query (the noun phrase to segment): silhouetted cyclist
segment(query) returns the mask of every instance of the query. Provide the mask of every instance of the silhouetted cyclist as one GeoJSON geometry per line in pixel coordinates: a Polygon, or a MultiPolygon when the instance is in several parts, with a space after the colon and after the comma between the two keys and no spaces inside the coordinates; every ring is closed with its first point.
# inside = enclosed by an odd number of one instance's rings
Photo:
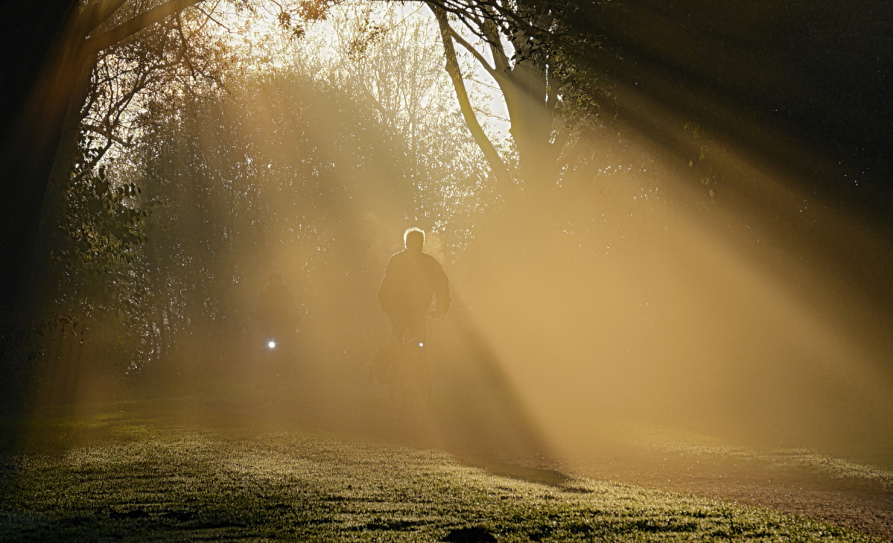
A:
{"type": "Polygon", "coordinates": [[[260,293],[257,308],[252,314],[257,318],[263,342],[259,365],[258,387],[263,391],[265,399],[274,399],[278,392],[279,382],[288,375],[295,352],[295,330],[300,318],[299,309],[291,292],[283,283],[281,273],[273,272],[269,276],[265,289],[260,293]]]}
{"type": "Polygon", "coordinates": [[[429,362],[425,354],[426,318],[430,312],[432,301],[436,302],[434,315],[444,315],[448,309],[450,302],[448,280],[440,264],[431,256],[422,252],[425,240],[424,232],[417,228],[409,228],[404,235],[405,250],[393,255],[389,262],[379,293],[379,300],[392,325],[390,345],[385,351],[386,382],[390,383],[392,407],[397,418],[409,415],[421,421],[431,407],[431,372],[429,362]]]}
{"type": "Polygon", "coordinates": [[[415,340],[421,343],[425,341],[426,329],[425,319],[431,308],[432,300],[436,302],[434,314],[441,315],[446,313],[450,304],[449,287],[448,280],[441,266],[436,259],[422,251],[425,241],[424,231],[413,227],[404,232],[404,250],[393,255],[388,263],[386,272],[379,291],[379,299],[382,309],[387,315],[392,325],[391,346],[401,345],[405,341],[415,340]]]}

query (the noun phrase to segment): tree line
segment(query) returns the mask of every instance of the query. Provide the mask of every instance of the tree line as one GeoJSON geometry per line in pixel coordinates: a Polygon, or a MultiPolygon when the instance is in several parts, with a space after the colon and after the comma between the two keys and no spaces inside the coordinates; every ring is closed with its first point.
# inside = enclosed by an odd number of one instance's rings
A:
{"type": "MultiPolygon", "coordinates": [[[[417,5],[430,19],[427,27],[413,22],[404,3],[388,17],[370,16],[369,6],[324,2],[72,0],[42,3],[39,9],[12,2],[3,5],[5,20],[16,20],[18,31],[4,33],[2,101],[2,300],[11,330],[23,322],[48,322],[60,315],[95,324],[108,338],[104,359],[122,358],[132,371],[173,348],[185,349],[194,330],[221,333],[220,319],[247,312],[247,294],[221,296],[240,277],[257,278],[286,243],[302,260],[309,293],[334,280],[327,266],[369,275],[373,230],[395,228],[384,216],[418,221],[441,236],[445,253],[486,246],[485,218],[504,213],[506,224],[526,224],[517,237],[534,237],[537,230],[574,231],[575,245],[592,254],[610,222],[613,247],[630,242],[626,224],[643,222],[646,232],[661,229],[640,216],[653,206],[703,218],[720,230],[720,208],[774,227],[768,235],[808,265],[826,265],[872,293],[879,308],[893,296],[884,279],[889,273],[889,103],[884,99],[893,47],[884,30],[893,17],[889,6],[867,0],[818,12],[807,2],[730,7],[692,0],[672,3],[536,1],[428,1],[417,5]],[[271,15],[277,26],[268,49],[257,47],[250,54],[225,35],[243,32],[271,15]],[[779,172],[785,191],[761,191],[736,155],[744,155],[779,172]],[[328,24],[342,35],[334,59],[313,55],[327,44],[313,41],[313,24],[328,24]],[[505,104],[508,137],[488,126],[488,100],[495,95],[505,104]],[[627,211],[598,209],[592,194],[621,193],[627,211]],[[276,47],[293,52],[287,70],[270,70],[276,47]],[[537,209],[565,209],[562,220],[537,221],[537,209]],[[439,44],[436,55],[420,55],[418,43],[439,44]],[[216,307],[221,299],[244,300],[238,308],[216,307]],[[473,82],[482,73],[491,79],[491,92],[473,82]],[[857,231],[866,244],[854,244],[848,230],[857,231]],[[269,156],[270,149],[288,149],[288,156],[269,156]]],[[[374,288],[372,275],[328,290],[374,288]]],[[[739,225],[729,235],[737,240],[752,235],[739,225]]],[[[517,256],[519,247],[494,247],[517,256]]],[[[68,325],[69,338],[81,338],[79,331],[68,325]]]]}

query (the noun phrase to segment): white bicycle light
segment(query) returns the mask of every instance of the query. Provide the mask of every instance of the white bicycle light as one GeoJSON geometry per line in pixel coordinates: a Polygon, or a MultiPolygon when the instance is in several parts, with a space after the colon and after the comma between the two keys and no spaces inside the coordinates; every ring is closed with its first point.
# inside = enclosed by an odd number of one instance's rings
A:
{"type": "Polygon", "coordinates": [[[270,340],[267,345],[268,345],[268,348],[273,349],[276,347],[276,342],[272,340],[270,340]]]}

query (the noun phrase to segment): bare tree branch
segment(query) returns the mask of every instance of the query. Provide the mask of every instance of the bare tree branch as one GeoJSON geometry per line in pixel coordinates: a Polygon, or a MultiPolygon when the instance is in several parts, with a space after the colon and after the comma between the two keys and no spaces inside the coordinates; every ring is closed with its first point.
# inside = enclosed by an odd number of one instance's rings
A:
{"type": "Polygon", "coordinates": [[[171,0],[138,15],[117,27],[85,41],[85,51],[90,52],[103,50],[131,36],[153,24],[158,23],[170,16],[178,13],[190,6],[200,3],[204,0],[171,0]]]}
{"type": "Polygon", "coordinates": [[[84,27],[87,33],[91,32],[104,22],[120,8],[127,0],[102,0],[95,4],[91,5],[88,12],[84,15],[84,27]]]}
{"type": "Polygon", "coordinates": [[[478,62],[494,79],[498,77],[495,70],[483,56],[479,51],[450,27],[448,27],[451,37],[465,49],[473,55],[478,62]]]}
{"type": "MultiPolygon", "coordinates": [[[[453,0],[426,0],[429,4],[433,4],[462,19],[468,18],[478,13],[497,24],[502,20],[525,32],[530,36],[549,37],[555,37],[551,28],[539,26],[531,22],[532,18],[519,13],[517,9],[505,6],[494,0],[475,0],[468,2],[460,2],[453,0]]],[[[507,29],[504,25],[501,30],[506,31],[507,29]]]]}
{"type": "Polygon", "coordinates": [[[181,18],[179,13],[178,13],[175,20],[176,22],[175,26],[180,39],[180,56],[185,62],[193,78],[196,78],[196,71],[189,57],[189,43],[183,31],[181,18]]]}
{"type": "Polygon", "coordinates": [[[453,45],[453,32],[449,25],[446,12],[435,4],[429,2],[429,6],[434,13],[439,23],[446,59],[446,69],[453,83],[462,113],[468,128],[478,146],[482,151],[499,183],[508,187],[513,186],[507,168],[492,143],[483,130],[475,115],[463,81],[453,45]]]}

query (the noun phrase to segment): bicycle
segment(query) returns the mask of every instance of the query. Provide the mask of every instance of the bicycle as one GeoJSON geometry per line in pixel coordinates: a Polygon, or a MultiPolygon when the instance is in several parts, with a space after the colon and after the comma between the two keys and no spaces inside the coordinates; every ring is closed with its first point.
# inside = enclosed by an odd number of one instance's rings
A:
{"type": "Polygon", "coordinates": [[[431,380],[431,366],[426,354],[424,341],[416,338],[404,339],[403,343],[392,350],[392,358],[388,377],[390,388],[391,406],[397,418],[411,417],[417,421],[421,421],[425,419],[431,408],[432,387],[431,380]]]}

